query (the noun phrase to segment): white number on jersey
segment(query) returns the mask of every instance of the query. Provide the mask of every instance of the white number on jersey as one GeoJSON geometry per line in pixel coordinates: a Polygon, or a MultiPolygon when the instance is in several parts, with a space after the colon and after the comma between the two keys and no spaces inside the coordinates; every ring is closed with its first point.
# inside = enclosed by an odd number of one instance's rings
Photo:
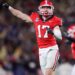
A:
{"type": "MultiPolygon", "coordinates": [[[[42,28],[41,25],[38,25],[38,37],[41,38],[42,37],[41,32],[41,31],[47,27],[49,28],[50,27],[46,25],[42,25],[42,28]]],[[[43,37],[46,38],[48,38],[48,35],[47,30],[46,30],[43,37]]]]}

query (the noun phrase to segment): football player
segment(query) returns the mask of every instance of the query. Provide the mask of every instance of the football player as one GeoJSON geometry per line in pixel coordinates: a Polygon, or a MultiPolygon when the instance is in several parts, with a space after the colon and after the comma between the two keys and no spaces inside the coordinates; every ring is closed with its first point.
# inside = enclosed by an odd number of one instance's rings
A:
{"type": "Polygon", "coordinates": [[[74,65],[72,72],[72,74],[70,75],[75,75],[75,24],[73,24],[69,26],[67,30],[67,33],[64,34],[64,37],[70,41],[71,43],[72,57],[73,57],[74,65]]]}
{"type": "Polygon", "coordinates": [[[38,11],[34,12],[32,12],[32,14],[30,16],[26,14],[21,12],[21,11],[16,9],[12,7],[6,3],[3,3],[2,6],[8,8],[9,11],[15,16],[23,20],[28,23],[33,23],[34,25],[34,29],[35,27],[37,41],[39,52],[39,60],[41,68],[42,71],[44,75],[53,75],[53,73],[54,71],[59,58],[59,50],[56,40],[56,38],[60,40],[62,40],[62,36],[61,34],[60,27],[62,24],[62,20],[58,17],[54,15],[54,7],[53,3],[47,0],[43,0],[45,1],[42,1],[38,7],[38,11]]]}

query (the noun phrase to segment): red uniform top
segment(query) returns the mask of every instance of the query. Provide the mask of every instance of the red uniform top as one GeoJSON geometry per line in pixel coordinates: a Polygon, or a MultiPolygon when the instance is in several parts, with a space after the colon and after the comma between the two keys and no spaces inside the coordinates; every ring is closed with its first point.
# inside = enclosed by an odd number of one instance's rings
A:
{"type": "MultiPolygon", "coordinates": [[[[68,32],[69,36],[72,36],[70,37],[75,38],[75,24],[72,25],[68,27],[68,32]]],[[[71,46],[73,58],[75,59],[75,42],[72,42],[71,46]]]]}
{"type": "Polygon", "coordinates": [[[39,48],[43,48],[55,45],[56,44],[56,40],[54,36],[52,34],[48,34],[46,28],[46,27],[50,27],[48,28],[52,29],[56,26],[58,25],[61,26],[62,24],[62,23],[61,19],[55,16],[54,16],[50,19],[44,22],[40,17],[38,13],[33,12],[30,17],[31,17],[32,20],[34,24],[34,29],[35,27],[37,41],[39,48]]]}

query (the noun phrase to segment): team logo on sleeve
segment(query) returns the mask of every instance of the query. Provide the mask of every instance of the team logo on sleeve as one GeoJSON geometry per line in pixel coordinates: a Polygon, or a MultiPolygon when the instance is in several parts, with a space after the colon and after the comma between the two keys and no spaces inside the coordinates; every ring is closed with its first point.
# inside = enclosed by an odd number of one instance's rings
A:
{"type": "Polygon", "coordinates": [[[39,20],[39,18],[37,18],[36,17],[35,22],[38,22],[39,20]]]}

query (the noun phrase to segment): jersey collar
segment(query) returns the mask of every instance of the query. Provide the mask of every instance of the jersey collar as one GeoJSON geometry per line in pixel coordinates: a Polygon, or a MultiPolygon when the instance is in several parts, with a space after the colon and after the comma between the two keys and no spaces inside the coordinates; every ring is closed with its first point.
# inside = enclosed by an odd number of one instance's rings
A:
{"type": "Polygon", "coordinates": [[[42,15],[39,15],[40,19],[44,22],[45,22],[53,18],[55,16],[53,15],[49,17],[45,20],[46,19],[43,19],[42,15]]]}

